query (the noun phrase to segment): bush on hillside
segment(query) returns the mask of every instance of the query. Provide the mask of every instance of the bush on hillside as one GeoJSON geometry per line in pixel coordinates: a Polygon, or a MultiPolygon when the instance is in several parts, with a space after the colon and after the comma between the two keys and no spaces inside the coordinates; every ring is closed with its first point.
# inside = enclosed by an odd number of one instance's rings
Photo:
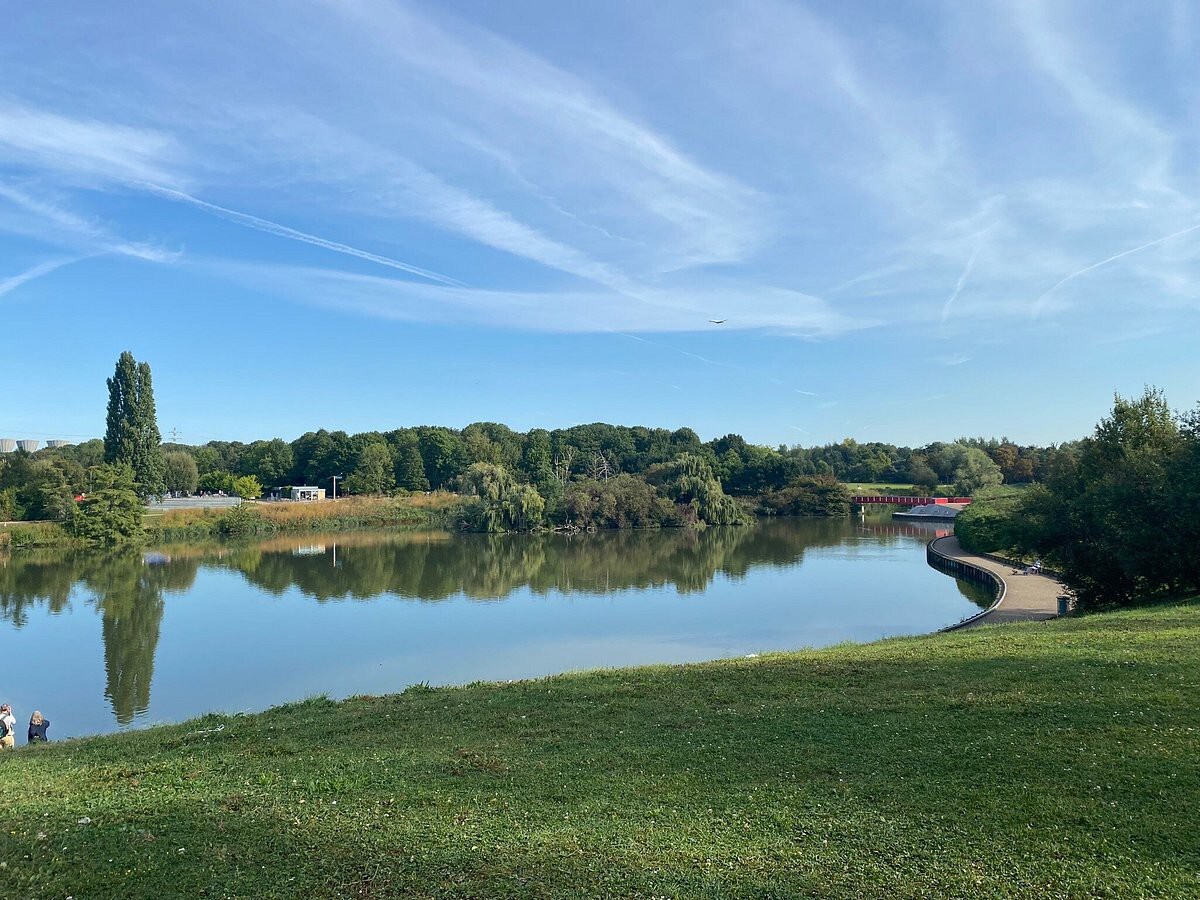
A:
{"type": "Polygon", "coordinates": [[[850,510],[850,495],[846,488],[831,476],[799,477],[781,490],[763,495],[759,511],[766,515],[822,517],[843,517],[848,515],[850,510]]]}
{"type": "Polygon", "coordinates": [[[1021,553],[1028,549],[1028,540],[1023,520],[1023,504],[1040,489],[1035,487],[1026,492],[1011,488],[985,488],[955,518],[955,532],[961,546],[967,550],[979,553],[992,553],[1016,550],[1021,553]]]}

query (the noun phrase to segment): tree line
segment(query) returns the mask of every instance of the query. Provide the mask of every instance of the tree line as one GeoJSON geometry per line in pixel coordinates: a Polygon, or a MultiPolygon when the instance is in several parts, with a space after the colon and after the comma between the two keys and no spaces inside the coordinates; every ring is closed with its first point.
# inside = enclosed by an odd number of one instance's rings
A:
{"type": "Polygon", "coordinates": [[[967,438],[915,448],[849,439],[816,447],[756,445],[733,433],[705,442],[690,428],[669,429],[600,423],[520,432],[495,422],[473,423],[461,429],[429,425],[353,434],[321,429],[288,441],[278,438],[248,442],[213,441],[198,446],[160,441],[149,365],[123,352],[110,379],[105,439],[28,454],[21,451],[0,458],[0,518],[65,520],[87,538],[119,527],[133,534],[136,511],[125,490],[146,499],[170,493],[221,492],[251,499],[297,485],[331,486],[336,476],[344,493],[378,495],[409,491],[454,490],[471,497],[463,524],[487,530],[523,530],[548,522],[593,527],[736,523],[748,513],[844,515],[848,496],[835,482],[887,482],[931,493],[943,486],[958,494],[972,494],[988,485],[1042,480],[1075,445],[1020,446],[1006,439],[967,438]]]}
{"type": "MultiPolygon", "coordinates": [[[[251,498],[299,484],[331,487],[333,475],[339,477],[339,493],[384,494],[407,491],[454,490],[481,497],[497,486],[507,493],[529,485],[544,501],[538,519],[577,521],[586,526],[615,527],[673,523],[665,507],[663,468],[682,459],[730,497],[759,502],[762,511],[790,515],[802,510],[839,514],[843,506],[823,484],[862,481],[911,485],[916,492],[936,492],[943,484],[949,492],[970,494],[987,485],[1044,479],[1060,458],[1074,453],[1073,445],[1023,448],[1004,439],[966,439],[914,448],[849,440],[817,447],[755,445],[733,433],[704,443],[691,428],[669,429],[596,423],[561,429],[517,432],[500,423],[474,423],[462,429],[426,426],[354,434],[320,429],[289,442],[278,438],[248,442],[213,441],[199,446],[160,442],[157,455],[143,452],[141,474],[130,463],[127,474],[143,497],[172,493],[219,492],[251,498]],[[813,504],[812,489],[833,505],[813,504]]],[[[63,520],[70,514],[74,497],[89,490],[97,465],[114,462],[110,441],[95,440],[30,454],[19,451],[0,459],[0,518],[63,520]]],[[[683,501],[689,505],[704,492],[683,501]]]]}
{"type": "Polygon", "coordinates": [[[690,428],[670,429],[595,423],[551,430],[516,431],[501,423],[479,422],[460,429],[429,425],[352,434],[320,428],[289,442],[278,438],[247,443],[214,441],[198,446],[166,444],[164,450],[189,453],[197,464],[197,487],[209,490],[227,488],[237,476],[254,476],[266,489],[288,485],[330,486],[332,476],[344,477],[338,488],[349,493],[384,493],[399,489],[414,491],[451,489],[471,465],[482,463],[500,466],[549,495],[575,478],[603,480],[622,474],[637,476],[684,453],[706,461],[728,494],[751,497],[783,488],[799,476],[826,476],[845,482],[877,482],[913,485],[931,492],[957,481],[965,449],[978,449],[997,472],[996,483],[1028,483],[1042,480],[1053,468],[1058,455],[1071,452],[1072,444],[1021,447],[1005,438],[965,438],[913,448],[877,442],[860,443],[851,438],[817,447],[756,445],[733,433],[705,442],[690,428]]]}

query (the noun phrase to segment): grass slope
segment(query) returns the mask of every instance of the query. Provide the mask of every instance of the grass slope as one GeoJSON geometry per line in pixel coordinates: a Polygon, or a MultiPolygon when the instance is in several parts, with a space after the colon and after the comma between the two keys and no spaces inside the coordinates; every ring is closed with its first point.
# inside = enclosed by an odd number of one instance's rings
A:
{"type": "Polygon", "coordinates": [[[0,833],[0,895],[14,897],[371,897],[909,897],[1194,897],[1200,895],[1200,719],[1200,602],[1150,609],[708,664],[588,673],[531,682],[432,690],[336,703],[316,699],[255,715],[205,718],[177,726],[18,750],[0,757],[5,823],[0,833]]]}

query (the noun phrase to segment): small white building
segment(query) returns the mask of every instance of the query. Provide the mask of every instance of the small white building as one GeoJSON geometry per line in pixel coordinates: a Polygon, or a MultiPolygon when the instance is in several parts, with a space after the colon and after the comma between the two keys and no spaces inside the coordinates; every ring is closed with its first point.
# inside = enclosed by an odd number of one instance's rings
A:
{"type": "Polygon", "coordinates": [[[324,488],[309,486],[293,486],[290,491],[290,499],[296,501],[315,501],[324,500],[326,496],[326,492],[324,488]]]}

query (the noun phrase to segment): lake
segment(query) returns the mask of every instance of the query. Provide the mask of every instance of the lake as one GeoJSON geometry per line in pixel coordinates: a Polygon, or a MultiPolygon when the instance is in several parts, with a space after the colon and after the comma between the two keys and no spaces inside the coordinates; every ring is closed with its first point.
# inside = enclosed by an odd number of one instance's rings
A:
{"type": "Polygon", "coordinates": [[[27,551],[0,557],[0,699],[13,704],[24,742],[24,724],[35,707],[52,721],[52,739],[180,720],[211,711],[254,711],[321,693],[334,697],[395,692],[417,683],[435,685],[524,678],[589,668],[696,661],[929,632],[958,621],[991,602],[980,589],[938,573],[926,565],[924,547],[934,533],[931,525],[874,521],[781,519],[745,528],[610,532],[574,535],[458,535],[442,533],[348,533],[281,537],[248,545],[176,545],[120,555],[27,551]]]}

